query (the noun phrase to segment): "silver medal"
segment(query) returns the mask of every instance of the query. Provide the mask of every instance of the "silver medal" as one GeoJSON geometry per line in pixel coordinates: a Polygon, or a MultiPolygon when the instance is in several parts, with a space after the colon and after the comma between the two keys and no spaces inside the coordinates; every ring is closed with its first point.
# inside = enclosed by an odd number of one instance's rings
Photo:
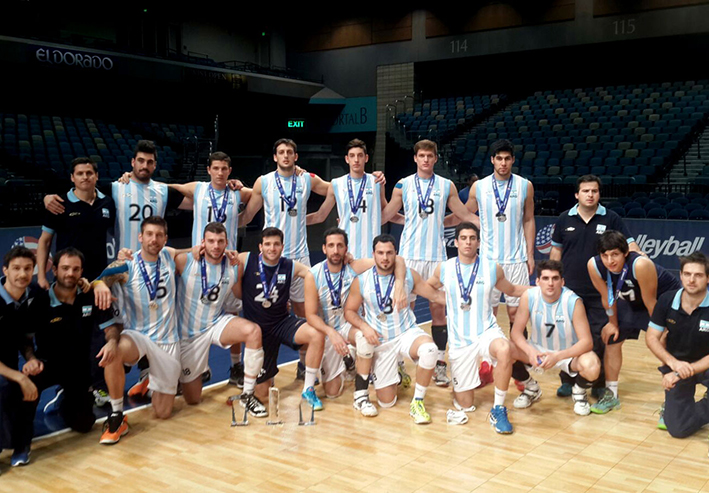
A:
{"type": "Polygon", "coordinates": [[[297,209],[288,209],[288,215],[292,217],[296,217],[298,213],[297,214],[297,209]]]}
{"type": "Polygon", "coordinates": [[[387,315],[383,313],[380,313],[377,317],[378,320],[382,322],[386,322],[387,320],[387,315]]]}
{"type": "Polygon", "coordinates": [[[158,305],[156,301],[155,300],[151,300],[149,304],[149,307],[152,309],[156,309],[158,305]]]}
{"type": "Polygon", "coordinates": [[[427,218],[429,214],[428,213],[424,211],[420,211],[419,214],[420,218],[425,219],[427,218]]]}
{"type": "Polygon", "coordinates": [[[359,221],[359,217],[355,216],[351,216],[350,221],[353,223],[357,223],[359,221]]]}
{"type": "Polygon", "coordinates": [[[272,306],[272,302],[269,300],[265,300],[262,302],[262,306],[265,308],[270,308],[272,306]]]}
{"type": "Polygon", "coordinates": [[[609,316],[612,316],[614,312],[612,308],[610,308],[606,310],[606,314],[609,316]]]}
{"type": "Polygon", "coordinates": [[[463,311],[467,312],[470,311],[471,307],[471,304],[469,303],[461,303],[460,307],[463,311]]]}
{"type": "Polygon", "coordinates": [[[498,213],[497,216],[497,220],[500,222],[505,222],[507,219],[506,215],[502,213],[498,213]]]}
{"type": "Polygon", "coordinates": [[[202,296],[201,298],[201,302],[204,304],[209,304],[210,302],[209,298],[206,296],[202,296]]]}

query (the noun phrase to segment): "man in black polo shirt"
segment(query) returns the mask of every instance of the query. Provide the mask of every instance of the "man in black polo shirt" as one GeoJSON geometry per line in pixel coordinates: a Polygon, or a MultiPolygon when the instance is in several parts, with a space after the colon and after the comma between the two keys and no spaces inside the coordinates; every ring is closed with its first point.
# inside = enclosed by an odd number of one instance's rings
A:
{"type": "MultiPolygon", "coordinates": [[[[565,285],[581,297],[584,303],[594,342],[594,351],[603,362],[604,346],[601,336],[601,331],[608,322],[608,318],[603,307],[600,295],[593,285],[586,266],[589,259],[597,255],[597,239],[607,230],[614,230],[622,232],[626,238],[631,251],[641,251],[620,216],[599,204],[601,181],[596,175],[583,175],[577,181],[577,191],[575,196],[579,203],[571,209],[561,214],[556,222],[552,239],[551,260],[561,260],[564,268],[565,285]]],[[[562,384],[557,391],[558,396],[571,396],[573,379],[564,373],[560,372],[562,384]]],[[[592,392],[597,397],[602,395],[605,382],[602,372],[592,392]]]]}
{"type": "Polygon", "coordinates": [[[35,264],[35,255],[26,247],[14,247],[5,256],[3,262],[3,276],[0,280],[0,449],[13,449],[11,464],[17,466],[26,464],[29,460],[29,448],[32,438],[32,423],[39,391],[30,378],[31,374],[43,368],[43,364],[34,357],[31,337],[28,333],[37,325],[37,308],[42,302],[36,298],[45,294],[38,285],[31,283],[35,264]],[[27,362],[22,371],[18,371],[19,360],[18,353],[22,354],[27,362]]]}
{"type": "Polygon", "coordinates": [[[663,386],[665,390],[665,402],[664,419],[669,433],[674,437],[683,438],[691,435],[709,422],[709,399],[706,395],[696,403],[694,397],[697,383],[709,387],[709,261],[703,253],[696,252],[680,259],[680,278],[682,285],[681,289],[664,293],[658,300],[652,315],[646,337],[647,345],[663,364],[659,369],[663,376],[663,386]],[[666,349],[661,339],[661,335],[667,330],[666,349]]]}
{"type": "Polygon", "coordinates": [[[37,253],[38,283],[47,290],[49,286],[46,276],[46,267],[53,237],[57,235],[56,251],[72,246],[85,254],[84,276],[90,279],[96,279],[108,263],[106,246],[108,232],[113,230],[116,212],[113,199],[106,196],[96,189],[98,177],[98,169],[95,163],[86,157],[78,157],[72,161],[71,180],[76,187],[61,196],[64,201],[65,213],[58,215],[52,214],[45,211],[41,236],[39,240],[37,253]]]}

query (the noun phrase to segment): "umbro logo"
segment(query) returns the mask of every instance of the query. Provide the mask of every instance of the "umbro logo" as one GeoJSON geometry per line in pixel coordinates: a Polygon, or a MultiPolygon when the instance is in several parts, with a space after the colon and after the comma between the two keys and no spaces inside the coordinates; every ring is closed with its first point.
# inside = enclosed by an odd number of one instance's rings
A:
{"type": "Polygon", "coordinates": [[[69,214],[70,217],[79,216],[82,214],[79,212],[73,212],[69,214]]]}
{"type": "Polygon", "coordinates": [[[569,227],[564,230],[568,232],[575,231],[575,228],[573,227],[569,227]]]}

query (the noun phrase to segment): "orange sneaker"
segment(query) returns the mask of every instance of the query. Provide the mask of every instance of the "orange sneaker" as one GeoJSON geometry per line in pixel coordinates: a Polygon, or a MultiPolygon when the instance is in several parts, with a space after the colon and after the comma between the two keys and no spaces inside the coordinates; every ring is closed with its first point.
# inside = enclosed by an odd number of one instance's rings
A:
{"type": "Polygon", "coordinates": [[[129,397],[145,397],[148,392],[149,376],[146,374],[145,378],[141,379],[134,385],[129,389],[128,394],[129,397]]]}
{"type": "Polygon", "coordinates": [[[117,443],[123,435],[127,434],[129,430],[127,421],[127,417],[124,416],[122,412],[113,412],[107,419],[105,423],[102,435],[99,443],[108,445],[117,443]]]}

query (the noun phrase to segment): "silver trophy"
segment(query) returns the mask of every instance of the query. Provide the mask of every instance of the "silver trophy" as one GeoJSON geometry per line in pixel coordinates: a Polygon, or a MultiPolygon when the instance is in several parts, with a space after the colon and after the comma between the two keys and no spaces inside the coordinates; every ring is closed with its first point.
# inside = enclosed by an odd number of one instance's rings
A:
{"type": "Polygon", "coordinates": [[[269,404],[268,402],[269,420],[265,423],[268,425],[280,425],[284,422],[280,419],[279,408],[279,402],[280,394],[279,389],[275,387],[271,387],[269,390],[269,404]]]}
{"type": "MultiPolygon", "coordinates": [[[[315,411],[314,406],[311,407],[311,414],[310,421],[305,422],[303,419],[303,414],[302,410],[304,398],[300,400],[299,407],[299,421],[298,426],[311,426],[316,424],[315,419],[314,421],[315,411]]],[[[309,405],[306,401],[306,410],[309,405]]]]}
{"type": "Polygon", "coordinates": [[[235,410],[234,403],[240,401],[240,396],[236,395],[232,395],[227,400],[227,404],[231,404],[232,418],[231,427],[240,426],[249,426],[248,415],[248,409],[245,405],[244,410],[243,418],[240,422],[236,420],[236,414],[235,410]]]}

